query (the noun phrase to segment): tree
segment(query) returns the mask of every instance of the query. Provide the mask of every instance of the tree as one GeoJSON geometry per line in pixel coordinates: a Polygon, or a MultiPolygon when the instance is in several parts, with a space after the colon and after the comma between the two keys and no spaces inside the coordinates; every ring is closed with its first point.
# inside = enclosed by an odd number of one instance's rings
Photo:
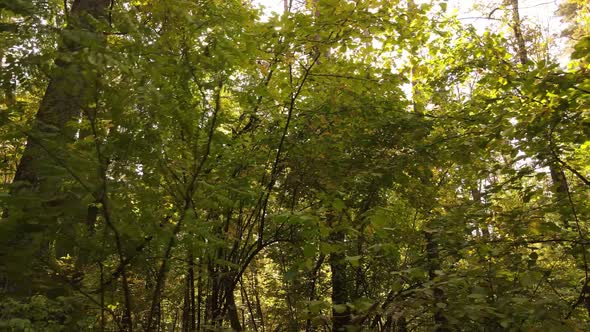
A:
{"type": "MultiPolygon", "coordinates": [[[[25,219],[16,211],[6,211],[17,223],[16,227],[23,228],[30,226],[44,228],[55,222],[61,213],[55,213],[56,210],[62,210],[67,206],[68,192],[59,190],[69,170],[64,164],[68,151],[62,150],[64,146],[73,142],[77,131],[70,123],[77,121],[82,113],[89,117],[97,93],[96,72],[86,58],[91,57],[103,47],[102,36],[96,32],[97,26],[106,24],[108,1],[84,1],[74,1],[68,15],[67,28],[63,31],[57,59],[50,75],[49,83],[34,119],[30,130],[26,132],[27,142],[18,165],[15,170],[11,192],[18,197],[31,197],[22,201],[20,208],[24,211],[29,209],[37,211],[40,218],[25,219]],[[49,214],[49,218],[44,220],[43,214],[49,214]]],[[[16,291],[21,291],[23,287],[29,287],[31,280],[21,280],[23,286],[14,285],[16,291]]],[[[23,246],[36,246],[29,240],[21,239],[23,246]]],[[[47,249],[37,248],[43,252],[47,249]]],[[[41,245],[47,246],[47,241],[41,245]]]]}
{"type": "Polygon", "coordinates": [[[40,1],[36,7],[19,2],[1,2],[2,89],[1,168],[8,184],[0,189],[3,276],[6,280],[0,305],[0,329],[22,330],[209,331],[328,331],[583,330],[589,328],[587,262],[588,172],[587,39],[576,42],[570,68],[562,70],[550,56],[537,57],[530,47],[534,30],[519,13],[517,1],[504,2],[506,30],[479,32],[448,14],[446,2],[338,1],[284,2],[285,13],[266,16],[249,1],[114,1],[40,1]]]}

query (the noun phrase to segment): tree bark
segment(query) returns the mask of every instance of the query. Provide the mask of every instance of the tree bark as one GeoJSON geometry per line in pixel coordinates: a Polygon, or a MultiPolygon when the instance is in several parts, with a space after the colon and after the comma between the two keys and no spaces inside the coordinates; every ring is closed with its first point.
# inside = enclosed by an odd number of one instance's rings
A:
{"type": "Polygon", "coordinates": [[[183,320],[182,331],[196,331],[196,324],[195,317],[196,319],[195,298],[194,271],[194,261],[192,253],[189,252],[187,255],[188,264],[189,264],[187,271],[185,290],[184,302],[183,307],[183,320]]]}
{"type": "Polygon", "coordinates": [[[507,4],[511,7],[512,15],[512,27],[513,31],[516,41],[517,45],[516,49],[519,60],[523,65],[527,63],[528,59],[528,55],[526,49],[526,45],[522,31],[519,9],[519,4],[518,0],[507,0],[507,4]]]}
{"type": "MultiPolygon", "coordinates": [[[[63,148],[75,140],[76,129],[68,124],[72,122],[76,122],[81,113],[88,110],[90,104],[96,100],[98,78],[95,70],[88,68],[89,64],[79,56],[83,48],[103,48],[105,41],[102,33],[98,32],[95,22],[106,22],[107,13],[110,0],[74,0],[69,14],[66,27],[62,34],[58,51],[59,56],[51,73],[49,82],[29,132],[23,153],[16,168],[10,191],[11,197],[34,196],[46,197],[41,200],[30,200],[23,206],[19,206],[19,210],[49,209],[54,211],[64,203],[63,195],[59,194],[59,182],[70,176],[65,166],[68,154],[63,148]],[[57,169],[61,169],[63,174],[55,174],[57,169]]],[[[16,295],[31,293],[35,287],[34,276],[39,272],[33,271],[31,275],[25,273],[16,280],[11,280],[12,293],[16,295]]],[[[26,232],[16,236],[14,246],[32,247],[30,234],[26,232]]],[[[35,218],[43,218],[44,213],[40,212],[31,219],[18,220],[19,227],[25,227],[35,218]]],[[[44,257],[48,255],[45,244],[34,250],[35,254],[44,257]]],[[[86,221],[94,217],[89,214],[86,221]]],[[[6,213],[10,216],[10,207],[6,213]]],[[[40,222],[45,225],[47,221],[40,222]]]]}
{"type": "Polygon", "coordinates": [[[234,294],[233,287],[231,290],[231,282],[228,281],[226,284],[227,285],[226,292],[226,304],[228,312],[228,316],[232,330],[238,332],[242,331],[242,329],[237,309],[234,294]]]}
{"type": "MultiPolygon", "coordinates": [[[[480,190],[476,186],[471,189],[471,191],[472,199],[477,206],[481,208],[483,203],[483,196],[480,190]]],[[[490,233],[489,229],[488,224],[484,222],[485,223],[480,223],[476,226],[480,229],[481,233],[481,235],[485,238],[490,238],[490,233]]]]}
{"type": "MultiPolygon", "coordinates": [[[[308,290],[309,288],[308,298],[309,302],[315,301],[316,297],[316,292],[317,282],[321,268],[326,256],[321,252],[313,270],[311,273],[310,279],[308,283],[308,290]]],[[[304,331],[309,332],[313,331],[312,326],[312,321],[310,317],[306,321],[306,327],[304,331]]]]}
{"type": "Polygon", "coordinates": [[[75,136],[75,129],[68,127],[68,122],[76,120],[79,116],[95,98],[96,94],[96,75],[89,70],[84,70],[84,64],[65,59],[75,58],[77,53],[84,45],[83,38],[87,44],[89,39],[95,39],[99,46],[104,44],[104,38],[96,29],[88,18],[90,16],[99,21],[106,19],[107,11],[110,0],[75,0],[72,6],[66,30],[74,34],[81,34],[74,38],[67,38],[68,34],[64,34],[60,48],[61,58],[55,61],[55,69],[51,75],[50,81],[43,98],[33,123],[32,131],[16,171],[13,182],[24,182],[33,188],[37,188],[42,185],[44,169],[47,165],[55,165],[54,157],[47,155],[55,151],[47,151],[47,147],[43,146],[43,141],[46,137],[51,146],[61,147],[65,143],[73,141],[75,136]]]}
{"type": "MultiPolygon", "coordinates": [[[[331,272],[331,278],[332,294],[331,296],[333,308],[332,313],[332,331],[346,331],[346,325],[350,324],[351,316],[350,310],[346,305],[349,298],[347,284],[347,279],[345,257],[344,251],[339,252],[334,252],[330,254],[329,261],[331,272]],[[338,306],[337,309],[333,306],[338,306]]],[[[335,244],[344,244],[345,236],[344,232],[340,230],[335,230],[330,236],[330,241],[335,244]]]]}
{"type": "Polygon", "coordinates": [[[557,163],[553,162],[549,166],[553,187],[552,190],[555,195],[557,204],[559,205],[560,215],[562,221],[566,227],[569,226],[568,218],[570,214],[570,208],[568,201],[568,192],[569,190],[567,180],[563,171],[557,163]]]}
{"type": "Polygon", "coordinates": [[[203,293],[202,276],[203,271],[202,256],[199,259],[197,282],[198,291],[197,293],[196,314],[196,331],[200,331],[201,329],[201,310],[203,293]]]}
{"type": "Polygon", "coordinates": [[[189,283],[188,285],[189,291],[190,313],[189,311],[190,323],[191,331],[196,331],[196,302],[195,291],[194,268],[194,258],[192,253],[189,253],[188,257],[189,261],[189,283]]]}
{"type": "Polygon", "coordinates": [[[250,318],[250,321],[254,330],[254,331],[258,332],[258,329],[252,304],[248,296],[247,290],[243,285],[243,284],[242,280],[239,281],[240,285],[242,302],[247,307],[250,318]]]}
{"type": "MultiPolygon", "coordinates": [[[[437,275],[435,271],[440,270],[439,252],[438,243],[434,236],[435,234],[426,232],[425,234],[426,242],[426,250],[428,265],[429,280],[435,281],[437,275]]],[[[443,309],[438,306],[441,303],[446,305],[446,297],[443,289],[435,285],[433,289],[434,305],[435,309],[434,314],[435,332],[449,332],[448,322],[446,317],[445,317],[443,309]]]]}

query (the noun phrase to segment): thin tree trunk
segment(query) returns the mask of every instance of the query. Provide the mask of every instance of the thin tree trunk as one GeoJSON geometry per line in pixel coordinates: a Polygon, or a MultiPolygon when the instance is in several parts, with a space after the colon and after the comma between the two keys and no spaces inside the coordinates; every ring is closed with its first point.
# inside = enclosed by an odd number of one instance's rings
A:
{"type": "Polygon", "coordinates": [[[226,293],[226,304],[228,312],[228,316],[230,323],[230,325],[233,331],[241,332],[242,329],[235,301],[234,293],[233,289],[230,289],[232,283],[229,281],[226,282],[227,287],[225,291],[226,293]]]}
{"type": "Polygon", "coordinates": [[[257,270],[255,267],[252,270],[252,276],[253,288],[256,306],[256,310],[258,315],[260,319],[260,328],[262,332],[265,332],[264,318],[261,306],[261,303],[258,289],[259,289],[258,285],[257,270]]]}
{"type": "Polygon", "coordinates": [[[226,289],[224,274],[226,271],[215,261],[223,259],[222,250],[220,249],[216,251],[216,258],[209,261],[209,276],[211,284],[211,291],[207,299],[207,304],[206,313],[209,318],[205,320],[208,322],[208,330],[216,331],[222,327],[224,318],[224,310],[227,304],[227,298],[224,298],[226,289]]]}
{"type": "MultiPolygon", "coordinates": [[[[483,196],[479,188],[475,187],[471,190],[472,198],[475,203],[476,204],[481,207],[483,203],[483,196]]],[[[489,238],[490,236],[490,232],[488,226],[489,225],[485,223],[482,223],[475,226],[481,229],[481,235],[485,238],[489,238]]]]}
{"type": "MultiPolygon", "coordinates": [[[[104,289],[101,289],[100,294],[100,300],[101,312],[100,317],[101,315],[100,322],[100,332],[104,332],[105,330],[105,304],[104,289]]],[[[104,275],[103,264],[99,262],[100,280],[101,285],[103,284],[104,280],[104,275]]]]}
{"type": "Polygon", "coordinates": [[[382,327],[382,331],[385,332],[393,332],[394,330],[394,321],[392,316],[388,316],[385,322],[382,327]]]}
{"type": "Polygon", "coordinates": [[[560,216],[565,226],[568,227],[569,223],[568,219],[570,214],[570,207],[568,203],[568,194],[569,190],[567,180],[563,171],[559,165],[555,162],[551,162],[549,166],[552,183],[553,188],[552,189],[555,195],[558,206],[559,206],[560,216]]]}
{"type": "MultiPolygon", "coordinates": [[[[332,313],[332,327],[333,331],[346,331],[346,325],[350,324],[351,316],[349,308],[345,305],[348,301],[348,294],[346,268],[345,257],[344,251],[341,252],[334,252],[330,254],[329,261],[331,272],[332,296],[331,294],[333,308],[332,313]]],[[[344,232],[339,230],[333,232],[330,236],[331,242],[335,244],[343,244],[345,239],[344,232]]]]}
{"type": "MultiPolygon", "coordinates": [[[[575,211],[575,207],[572,200],[566,176],[559,164],[556,160],[551,160],[549,163],[550,173],[552,181],[552,189],[559,207],[560,216],[566,227],[570,226],[568,220],[571,212],[576,220],[576,227],[581,238],[583,235],[579,225],[575,211]]],[[[528,55],[524,39],[521,30],[521,25],[519,13],[518,0],[509,0],[512,7],[513,25],[514,34],[517,41],[518,48],[517,50],[521,64],[524,64],[527,62],[528,55]]],[[[589,266],[586,247],[582,245],[582,254],[584,271],[585,277],[581,289],[580,299],[574,306],[574,308],[583,301],[589,317],[590,317],[590,290],[588,276],[589,266]]],[[[554,149],[554,146],[549,146],[553,154],[552,159],[558,158],[557,153],[554,149]]],[[[553,145],[552,139],[550,135],[550,144],[553,145]]]]}
{"type": "Polygon", "coordinates": [[[359,229],[357,240],[357,250],[356,255],[361,258],[358,265],[355,269],[355,278],[354,293],[351,299],[353,301],[361,297],[362,297],[362,287],[365,277],[363,269],[364,253],[364,248],[363,248],[365,240],[364,235],[364,226],[359,229]]]}
{"type": "MultiPolygon", "coordinates": [[[[428,265],[429,280],[434,281],[437,275],[436,271],[440,270],[440,261],[438,243],[434,236],[434,234],[426,232],[425,234],[426,242],[426,250],[428,265]]],[[[444,314],[443,309],[439,307],[439,304],[446,304],[446,297],[443,289],[435,285],[433,289],[434,303],[435,310],[434,314],[435,332],[447,332],[451,330],[448,327],[448,322],[444,314]]]]}
{"type": "MultiPolygon", "coordinates": [[[[315,295],[316,285],[320,270],[323,263],[325,259],[325,254],[321,253],[319,256],[311,275],[311,279],[309,283],[309,290],[308,299],[310,302],[315,300],[316,296],[315,295]]],[[[309,317],[306,321],[306,327],[305,332],[312,332],[312,321],[309,317]]]]}
{"type": "Polygon", "coordinates": [[[190,330],[190,296],[189,277],[187,276],[185,283],[184,295],[182,311],[182,332],[189,332],[190,330]]]}
{"type": "MultiPolygon", "coordinates": [[[[517,52],[518,58],[521,64],[526,64],[528,60],[528,54],[524,37],[522,33],[522,25],[519,10],[519,0],[508,0],[507,1],[511,8],[512,12],[512,27],[517,46],[517,52]]],[[[558,202],[566,199],[568,190],[567,183],[564,172],[562,170],[556,162],[551,162],[549,165],[551,177],[558,202]]],[[[563,217],[565,225],[567,226],[567,219],[563,217]]]]}
{"type": "Polygon", "coordinates": [[[156,318],[155,329],[156,331],[160,331],[161,324],[162,310],[161,302],[159,302],[157,306],[157,313],[156,318]]]}
{"type": "Polygon", "coordinates": [[[526,50],[526,45],[522,31],[519,9],[519,0],[507,0],[508,4],[511,8],[512,14],[512,27],[514,35],[516,40],[517,46],[517,54],[520,62],[524,65],[528,62],[528,55],[526,50]]]}
{"type": "Polygon", "coordinates": [[[188,286],[189,290],[189,294],[190,310],[189,314],[190,320],[190,325],[191,331],[196,331],[196,307],[195,309],[196,304],[195,291],[194,268],[194,258],[192,252],[188,254],[189,264],[189,271],[188,275],[189,279],[189,284],[188,286]]]}
{"type": "Polygon", "coordinates": [[[218,301],[220,297],[219,283],[220,285],[219,276],[219,271],[217,271],[216,265],[212,262],[210,262],[209,267],[209,276],[211,280],[211,292],[208,297],[207,304],[208,308],[207,309],[209,326],[218,327],[218,323],[220,318],[220,310],[218,301]]]}
{"type": "Polygon", "coordinates": [[[247,292],[248,291],[244,288],[242,280],[240,279],[239,284],[240,282],[241,294],[242,300],[248,309],[248,310],[250,317],[251,322],[254,329],[254,331],[258,332],[258,329],[253,308],[252,307],[251,301],[249,299],[247,292]]]}
{"type": "Polygon", "coordinates": [[[209,324],[210,318],[212,314],[212,300],[214,285],[214,279],[212,274],[213,270],[213,265],[210,259],[208,259],[207,266],[207,280],[206,278],[207,286],[207,290],[205,294],[206,296],[205,300],[204,321],[205,325],[209,324]]]}
{"type": "Polygon", "coordinates": [[[197,286],[198,287],[197,300],[197,307],[196,311],[197,315],[196,322],[196,331],[200,331],[201,327],[201,317],[202,299],[203,295],[202,292],[203,288],[202,281],[202,275],[203,269],[202,258],[203,257],[199,258],[197,286]]]}
{"type": "Polygon", "coordinates": [[[405,316],[402,316],[396,320],[396,325],[395,323],[396,328],[396,332],[406,332],[408,331],[407,326],[407,322],[405,318],[405,316]]]}
{"type": "Polygon", "coordinates": [[[189,265],[187,272],[184,301],[183,310],[183,324],[182,331],[196,331],[195,312],[195,299],[194,276],[194,265],[193,256],[190,252],[187,254],[187,258],[189,265]]]}
{"type": "Polygon", "coordinates": [[[175,313],[172,325],[172,330],[170,331],[174,332],[176,329],[178,314],[178,308],[177,310],[176,308],[175,313]]]}

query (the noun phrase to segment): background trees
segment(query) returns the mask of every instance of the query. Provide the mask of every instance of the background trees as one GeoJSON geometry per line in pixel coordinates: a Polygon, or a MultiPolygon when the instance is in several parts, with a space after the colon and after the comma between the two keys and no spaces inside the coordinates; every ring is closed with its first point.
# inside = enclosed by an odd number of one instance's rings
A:
{"type": "MultiPolygon", "coordinates": [[[[446,16],[446,2],[320,1],[261,21],[259,8],[240,1],[125,1],[79,0],[71,2],[1,2],[2,110],[2,220],[0,224],[3,292],[0,327],[18,330],[210,331],[223,329],[257,331],[375,330],[379,331],[438,330],[585,330],[590,313],[587,246],[588,188],[588,37],[577,37],[568,70],[546,56],[532,57],[515,1],[503,3],[510,33],[479,32],[446,16]]],[[[575,24],[578,18],[569,10],[564,17],[575,24]]]]}

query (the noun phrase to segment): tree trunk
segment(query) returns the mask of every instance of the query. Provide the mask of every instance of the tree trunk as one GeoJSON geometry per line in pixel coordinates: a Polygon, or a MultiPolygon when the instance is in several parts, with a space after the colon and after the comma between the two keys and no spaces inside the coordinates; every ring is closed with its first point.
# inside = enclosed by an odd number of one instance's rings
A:
{"type": "MultiPolygon", "coordinates": [[[[528,60],[528,54],[524,37],[522,33],[522,28],[519,10],[519,0],[507,0],[507,4],[512,8],[512,27],[517,46],[516,50],[520,63],[524,65],[528,60]]],[[[558,201],[562,201],[566,197],[568,189],[567,182],[565,175],[557,163],[551,162],[549,166],[555,194],[556,194],[558,201]]],[[[564,221],[567,226],[567,220],[564,221]]]]}
{"type": "Polygon", "coordinates": [[[240,285],[242,302],[247,307],[250,318],[251,323],[254,331],[258,332],[258,329],[252,304],[248,296],[247,290],[243,285],[243,284],[242,280],[239,281],[240,285]]]}
{"type": "MultiPolygon", "coordinates": [[[[41,199],[30,200],[18,209],[25,211],[46,210],[57,211],[59,206],[63,205],[66,198],[59,194],[60,182],[69,176],[64,166],[69,155],[63,148],[75,140],[76,129],[68,124],[72,122],[76,122],[82,112],[88,111],[89,105],[95,101],[97,93],[97,72],[88,68],[89,64],[79,56],[83,48],[104,48],[104,36],[97,29],[93,22],[106,22],[107,10],[110,0],[75,0],[70,11],[66,28],[62,36],[58,51],[59,58],[55,60],[55,66],[50,75],[50,80],[32,124],[22,156],[17,166],[10,190],[11,196],[40,196],[41,199]],[[61,169],[62,174],[56,174],[56,169],[61,169]]],[[[10,280],[12,294],[30,294],[35,287],[34,276],[44,271],[34,271],[19,276],[18,280],[10,280]]],[[[48,245],[43,244],[38,247],[32,243],[31,233],[27,231],[16,235],[13,245],[32,248],[34,255],[45,257],[49,254],[46,249],[48,245]]],[[[21,228],[36,223],[42,224],[40,229],[45,229],[44,225],[53,225],[48,221],[34,221],[56,214],[49,212],[37,212],[33,218],[16,221],[21,228]]],[[[93,210],[89,210],[89,215],[80,219],[88,221],[93,218],[93,210]]],[[[6,214],[10,214],[9,208],[6,214]]]]}
{"type": "MultiPolygon", "coordinates": [[[[477,206],[481,208],[483,203],[483,196],[479,188],[475,187],[471,190],[472,198],[474,202],[477,206]]],[[[485,238],[490,238],[490,232],[487,223],[482,223],[475,226],[481,230],[481,235],[485,238]]]]}
{"type": "Polygon", "coordinates": [[[47,155],[57,151],[46,151],[52,147],[60,147],[65,143],[73,141],[75,136],[75,129],[68,127],[68,122],[76,120],[80,114],[86,111],[89,104],[95,100],[96,92],[96,75],[90,70],[84,70],[84,63],[64,59],[75,58],[79,50],[85,47],[92,40],[97,41],[99,46],[104,45],[104,39],[101,33],[97,33],[88,16],[92,17],[98,22],[106,20],[107,8],[111,0],[75,0],[72,6],[66,30],[78,35],[74,38],[63,37],[60,52],[63,56],[55,61],[56,67],[52,74],[51,78],[33,123],[33,127],[17,169],[13,182],[24,182],[37,190],[42,186],[44,169],[48,165],[55,165],[54,156],[47,155]]]}
{"type": "Polygon", "coordinates": [[[559,207],[560,216],[565,226],[569,226],[568,217],[569,219],[571,208],[568,202],[568,192],[569,190],[567,180],[563,171],[557,163],[553,162],[549,165],[552,182],[552,190],[555,195],[557,203],[559,207]]]}
{"type": "MultiPolygon", "coordinates": [[[[434,237],[434,233],[425,232],[426,243],[426,251],[427,257],[429,278],[431,281],[435,281],[437,275],[435,271],[440,270],[439,252],[438,243],[434,237]]],[[[451,330],[448,327],[448,322],[441,307],[439,307],[439,304],[446,304],[446,297],[443,289],[435,285],[433,289],[434,305],[435,309],[434,314],[435,332],[447,332],[451,330]]]]}
{"type": "Polygon", "coordinates": [[[189,294],[190,310],[189,314],[191,331],[196,331],[196,302],[195,291],[194,268],[194,258],[192,253],[189,253],[189,286],[189,294]]]}
{"type": "Polygon", "coordinates": [[[406,332],[408,331],[407,326],[407,324],[406,320],[404,316],[402,316],[396,320],[396,332],[406,332]]]}
{"type": "Polygon", "coordinates": [[[526,49],[526,45],[522,31],[520,16],[519,11],[519,4],[518,0],[507,0],[507,4],[511,7],[512,11],[512,27],[513,31],[516,41],[517,45],[516,49],[519,60],[523,66],[528,61],[528,57],[526,49]]]}
{"type": "Polygon", "coordinates": [[[220,278],[219,274],[218,267],[214,262],[210,260],[209,265],[209,275],[211,287],[211,291],[208,295],[207,300],[206,316],[205,320],[209,327],[208,331],[220,327],[219,323],[221,319],[221,310],[219,302],[220,294],[220,278]]]}
{"type": "MultiPolygon", "coordinates": [[[[331,271],[332,299],[333,310],[332,311],[332,319],[333,331],[346,331],[346,325],[350,324],[351,316],[349,308],[345,305],[348,301],[348,294],[346,270],[345,253],[343,252],[334,252],[329,255],[329,262],[331,271]]],[[[345,239],[345,234],[341,231],[336,231],[331,234],[330,239],[333,244],[343,244],[345,239]]]]}
{"type": "MultiPolygon", "coordinates": [[[[313,270],[311,273],[310,279],[308,283],[308,290],[309,288],[308,298],[309,302],[315,301],[316,297],[316,292],[317,282],[322,265],[325,259],[325,254],[321,253],[320,254],[313,270]]],[[[306,325],[305,332],[312,332],[312,321],[310,317],[306,321],[306,325]]]]}
{"type": "Polygon", "coordinates": [[[260,331],[265,332],[265,326],[263,313],[261,305],[259,289],[257,268],[253,266],[252,271],[252,285],[254,296],[256,307],[256,311],[258,316],[260,320],[260,331]]]}
{"type": "Polygon", "coordinates": [[[230,289],[232,283],[228,280],[226,283],[227,286],[225,291],[226,293],[226,304],[228,312],[228,316],[232,330],[238,332],[242,331],[242,329],[237,309],[233,289],[230,289]]]}
{"type": "Polygon", "coordinates": [[[194,273],[194,261],[192,253],[187,253],[187,258],[189,265],[187,272],[184,301],[183,308],[183,318],[182,331],[196,331],[196,324],[195,320],[196,316],[195,301],[194,273]]]}
{"type": "MultiPolygon", "coordinates": [[[[572,210],[574,209],[573,202],[570,201],[570,194],[567,179],[562,169],[555,159],[558,157],[553,145],[550,149],[553,154],[549,163],[550,174],[552,181],[552,190],[556,197],[556,201],[559,206],[559,213],[562,220],[566,227],[569,227],[568,219],[572,210]]],[[[518,47],[517,51],[522,64],[526,63],[528,56],[524,38],[521,32],[521,24],[519,14],[518,0],[509,0],[512,7],[513,19],[513,28],[518,47]]],[[[588,315],[590,318],[590,300],[588,300],[588,295],[590,290],[588,286],[588,262],[585,254],[583,254],[584,266],[584,271],[585,277],[583,282],[581,299],[583,300],[588,315]]],[[[586,253],[586,247],[582,244],[582,252],[586,253]]],[[[550,136],[550,144],[553,144],[550,136]]],[[[579,234],[581,235],[580,229],[578,229],[579,234]]]]}
{"type": "Polygon", "coordinates": [[[197,283],[198,290],[197,294],[196,315],[196,327],[195,331],[200,331],[201,329],[201,314],[202,300],[203,294],[202,275],[203,271],[202,256],[199,259],[197,283]]]}
{"type": "Polygon", "coordinates": [[[187,332],[191,331],[190,328],[190,301],[189,288],[188,284],[189,284],[188,278],[187,278],[184,292],[184,296],[182,312],[182,332],[187,332]]]}

